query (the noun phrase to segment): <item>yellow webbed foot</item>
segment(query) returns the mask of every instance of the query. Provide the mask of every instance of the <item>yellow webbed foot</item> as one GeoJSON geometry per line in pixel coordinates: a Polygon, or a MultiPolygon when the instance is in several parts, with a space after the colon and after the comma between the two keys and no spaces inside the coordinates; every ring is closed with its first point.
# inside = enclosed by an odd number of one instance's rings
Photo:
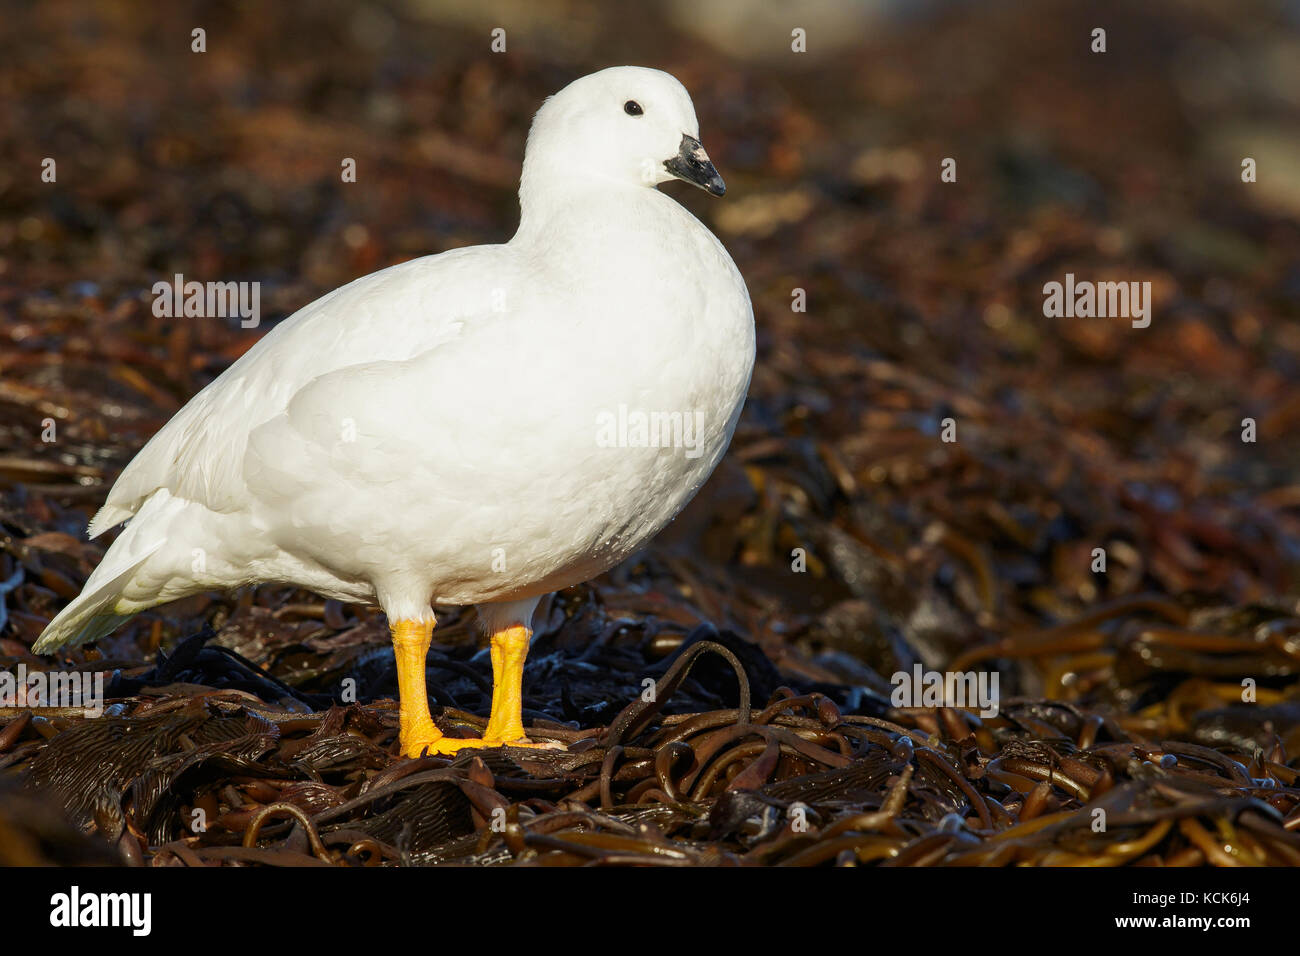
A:
{"type": "Polygon", "coordinates": [[[403,756],[413,758],[437,754],[450,755],[464,749],[483,749],[503,747],[515,747],[535,749],[563,750],[567,749],[562,743],[555,741],[531,741],[524,737],[512,740],[504,740],[488,738],[454,738],[445,736],[435,729],[432,733],[413,734],[409,738],[404,736],[401,741],[401,752],[403,756]]]}

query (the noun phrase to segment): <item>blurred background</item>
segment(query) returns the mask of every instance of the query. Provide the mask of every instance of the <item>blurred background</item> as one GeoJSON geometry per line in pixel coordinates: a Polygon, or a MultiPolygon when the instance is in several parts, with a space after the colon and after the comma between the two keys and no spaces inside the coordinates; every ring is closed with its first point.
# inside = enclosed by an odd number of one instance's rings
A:
{"type": "MultiPolygon", "coordinates": [[[[676,183],[664,187],[718,234],[749,283],[758,327],[758,367],[732,452],[690,509],[643,554],[595,582],[563,591],[538,619],[539,645],[563,651],[598,640],[666,655],[702,620],[757,643],[784,675],[826,685],[888,694],[887,675],[911,667],[997,667],[1009,692],[1093,706],[1141,732],[1257,747],[1300,746],[1296,681],[1300,650],[1300,2],[886,2],[645,1],[634,5],[510,0],[156,4],[5,1],[0,20],[0,608],[0,663],[37,662],[28,646],[99,559],[83,528],[117,472],[164,421],[280,318],[354,277],[418,255],[509,238],[518,220],[515,192],[527,127],[542,99],[581,74],[628,63],[672,71],[693,94],[704,142],[730,187],[722,201],[676,183]],[[264,325],[152,316],[150,286],[178,272],[190,279],[260,281],[264,325]],[[1043,317],[1043,285],[1069,274],[1093,280],[1150,281],[1155,313],[1146,330],[1121,319],[1043,317]],[[1231,709],[1245,677],[1260,682],[1263,707],[1231,709]],[[43,158],[57,159],[57,183],[41,182],[43,158]],[[343,158],[356,159],[357,182],[339,181],[343,158]],[[940,182],[940,162],[956,159],[957,182],[940,182]],[[1257,161],[1257,182],[1241,182],[1242,158],[1257,161]],[[791,52],[793,28],[806,30],[806,53],[791,52]],[[191,52],[193,29],[206,30],[206,53],[191,52]],[[1106,29],[1106,53],[1091,52],[1095,27],[1106,29]],[[957,442],[939,440],[947,417],[957,421],[957,442]],[[506,52],[490,52],[495,28],[505,29],[506,52]],[[1244,418],[1257,422],[1257,441],[1242,442],[1244,418]],[[792,311],[794,289],[806,290],[807,312],[792,311]]],[[[159,607],[71,662],[140,669],[158,648],[213,624],[218,640],[296,687],[322,690],[387,644],[377,613],[271,587],[159,607]]],[[[591,723],[611,716],[609,687],[580,692],[564,718],[591,723]]],[[[435,640],[473,652],[473,620],[448,608],[435,640]]],[[[530,707],[558,707],[543,685],[530,707]]]]}

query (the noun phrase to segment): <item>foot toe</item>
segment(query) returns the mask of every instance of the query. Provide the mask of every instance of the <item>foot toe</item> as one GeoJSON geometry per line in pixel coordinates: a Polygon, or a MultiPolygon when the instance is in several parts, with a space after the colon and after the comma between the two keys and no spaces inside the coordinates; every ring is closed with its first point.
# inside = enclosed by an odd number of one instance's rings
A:
{"type": "Polygon", "coordinates": [[[401,752],[404,757],[415,758],[427,755],[450,755],[464,749],[519,748],[555,750],[567,750],[566,746],[558,741],[532,741],[524,737],[511,740],[488,738],[453,738],[438,734],[416,736],[402,742],[401,752]]]}

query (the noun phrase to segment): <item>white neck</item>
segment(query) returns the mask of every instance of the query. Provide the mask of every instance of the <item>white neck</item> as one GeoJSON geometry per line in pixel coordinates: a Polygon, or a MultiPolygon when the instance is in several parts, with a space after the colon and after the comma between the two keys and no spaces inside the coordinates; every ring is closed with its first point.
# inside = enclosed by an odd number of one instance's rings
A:
{"type": "Polygon", "coordinates": [[[532,242],[548,243],[553,240],[559,222],[563,221],[567,229],[572,229],[574,221],[582,218],[584,211],[602,205],[598,200],[622,193],[629,206],[646,201],[651,193],[665,199],[659,191],[639,183],[603,178],[581,171],[561,171],[530,163],[526,159],[519,191],[520,224],[511,242],[517,244],[532,242]]]}

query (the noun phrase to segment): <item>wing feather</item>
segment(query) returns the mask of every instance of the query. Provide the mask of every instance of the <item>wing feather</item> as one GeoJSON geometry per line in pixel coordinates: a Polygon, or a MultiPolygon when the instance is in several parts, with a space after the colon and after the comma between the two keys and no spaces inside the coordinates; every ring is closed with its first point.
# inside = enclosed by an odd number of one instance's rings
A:
{"type": "Polygon", "coordinates": [[[297,392],[312,381],[335,370],[378,361],[403,361],[455,338],[467,319],[490,312],[493,289],[477,277],[511,275],[506,246],[478,246],[409,261],[357,279],[311,303],[275,327],[223,374],[192,398],[145,446],[121,474],[89,528],[92,537],[130,518],[159,488],[222,513],[238,507],[246,494],[241,473],[250,431],[282,413],[297,392]]]}

